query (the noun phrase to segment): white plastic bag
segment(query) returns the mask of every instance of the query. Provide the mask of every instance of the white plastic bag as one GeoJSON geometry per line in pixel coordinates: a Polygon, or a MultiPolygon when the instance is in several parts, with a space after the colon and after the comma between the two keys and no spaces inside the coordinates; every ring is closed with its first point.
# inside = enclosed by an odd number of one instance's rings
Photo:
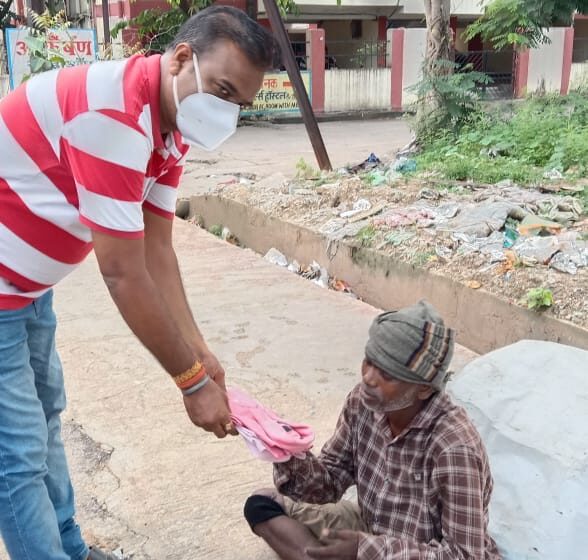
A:
{"type": "Polygon", "coordinates": [[[457,401],[466,408],[485,442],[490,459],[494,485],[490,514],[490,530],[506,560],[538,559],[545,560],[585,560],[588,556],[588,351],[549,342],[523,341],[479,358],[472,362],[451,380],[447,389],[457,401]]]}

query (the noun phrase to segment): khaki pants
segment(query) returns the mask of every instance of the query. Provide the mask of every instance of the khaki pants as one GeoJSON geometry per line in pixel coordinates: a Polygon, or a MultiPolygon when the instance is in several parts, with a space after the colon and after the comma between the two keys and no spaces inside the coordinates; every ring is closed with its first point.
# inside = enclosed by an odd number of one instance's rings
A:
{"type": "Polygon", "coordinates": [[[344,530],[350,530],[366,532],[367,528],[360,514],[359,507],[354,503],[347,500],[342,500],[335,504],[329,504],[319,505],[296,502],[287,497],[283,497],[284,501],[284,508],[287,515],[303,524],[313,533],[315,537],[320,538],[321,534],[324,529],[344,530]]]}

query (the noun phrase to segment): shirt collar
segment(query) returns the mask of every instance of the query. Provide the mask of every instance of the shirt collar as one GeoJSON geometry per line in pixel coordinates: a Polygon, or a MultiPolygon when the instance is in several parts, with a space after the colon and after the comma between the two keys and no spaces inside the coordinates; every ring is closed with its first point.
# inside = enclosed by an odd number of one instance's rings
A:
{"type": "Polygon", "coordinates": [[[444,414],[451,405],[449,398],[445,392],[436,392],[429,400],[423,409],[422,408],[407,428],[410,429],[426,429],[432,426],[441,415],[444,414]]]}

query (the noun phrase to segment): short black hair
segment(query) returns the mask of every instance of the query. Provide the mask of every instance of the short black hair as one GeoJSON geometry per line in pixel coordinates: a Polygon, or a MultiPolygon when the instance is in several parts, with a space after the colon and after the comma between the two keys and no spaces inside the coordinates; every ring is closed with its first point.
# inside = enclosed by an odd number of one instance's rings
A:
{"type": "Polygon", "coordinates": [[[279,48],[272,34],[241,10],[230,6],[213,6],[202,10],[190,18],[182,25],[174,39],[167,48],[171,50],[181,43],[188,43],[197,56],[201,56],[212,50],[217,43],[223,41],[230,41],[238,47],[256,67],[265,70],[275,68],[279,63],[279,48]]]}

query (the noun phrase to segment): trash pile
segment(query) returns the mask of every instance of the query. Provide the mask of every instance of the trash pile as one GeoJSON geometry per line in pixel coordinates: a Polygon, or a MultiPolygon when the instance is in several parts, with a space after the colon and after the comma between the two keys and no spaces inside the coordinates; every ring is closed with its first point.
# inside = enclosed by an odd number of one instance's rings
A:
{"type": "MultiPolygon", "coordinates": [[[[327,257],[333,259],[343,242],[389,254],[396,260],[429,270],[476,289],[480,287],[512,302],[518,302],[532,288],[544,287],[552,291],[558,304],[550,308],[550,315],[588,327],[588,299],[584,296],[588,272],[588,214],[586,210],[587,182],[570,183],[555,172],[547,172],[541,183],[531,187],[522,187],[509,180],[493,184],[480,184],[469,181],[448,180],[433,172],[419,170],[417,161],[407,152],[390,161],[372,154],[358,165],[351,165],[332,172],[320,172],[308,166],[311,172],[291,178],[280,172],[248,185],[238,184],[224,185],[217,188],[217,194],[259,209],[267,215],[290,222],[319,233],[327,239],[327,257]]],[[[279,264],[325,288],[353,293],[345,283],[333,278],[316,262],[303,266],[282,256],[279,264]]],[[[230,239],[226,232],[218,231],[220,237],[230,239]]]]}
{"type": "MultiPolygon", "coordinates": [[[[453,256],[478,252],[487,258],[487,270],[507,262],[506,269],[519,265],[528,267],[543,265],[574,276],[580,268],[588,266],[588,243],[586,234],[572,228],[581,220],[583,209],[581,201],[570,194],[581,191],[583,187],[547,185],[541,191],[521,188],[508,180],[479,190],[473,184],[469,189],[474,201],[441,202],[449,193],[425,187],[418,192],[417,200],[413,205],[390,208],[383,204],[375,205],[365,198],[357,198],[350,209],[344,210],[321,226],[319,230],[333,241],[354,237],[362,228],[371,225],[384,234],[384,240],[376,247],[381,249],[388,245],[397,247],[418,236],[418,230],[425,230],[442,241],[434,248],[436,256],[447,261],[453,256]]],[[[389,164],[385,164],[373,153],[359,165],[339,170],[339,174],[360,174],[369,185],[374,186],[385,184],[392,185],[399,177],[416,172],[416,161],[402,156],[389,164]]],[[[559,176],[548,174],[548,180],[558,180],[559,176]]]]}
{"type": "Polygon", "coordinates": [[[365,161],[357,165],[338,170],[338,175],[361,175],[366,182],[372,186],[378,186],[386,184],[391,184],[408,174],[413,173],[417,170],[417,164],[415,160],[404,157],[400,157],[385,166],[375,154],[371,153],[365,161]]]}
{"type": "Polygon", "coordinates": [[[575,275],[580,267],[588,267],[588,242],[585,235],[573,228],[581,219],[583,208],[579,201],[570,196],[557,197],[535,194],[532,201],[529,191],[511,190],[481,204],[467,204],[460,207],[454,217],[438,227],[437,232],[450,232],[456,253],[465,254],[477,251],[487,256],[490,268],[504,262],[530,267],[541,265],[549,266],[557,271],[575,275]]]}
{"type": "Polygon", "coordinates": [[[302,266],[295,260],[289,262],[285,255],[275,248],[271,248],[263,258],[273,264],[287,269],[307,280],[311,281],[320,287],[347,294],[355,299],[359,299],[348,284],[344,280],[329,276],[328,271],[314,260],[310,265],[302,266]]]}

